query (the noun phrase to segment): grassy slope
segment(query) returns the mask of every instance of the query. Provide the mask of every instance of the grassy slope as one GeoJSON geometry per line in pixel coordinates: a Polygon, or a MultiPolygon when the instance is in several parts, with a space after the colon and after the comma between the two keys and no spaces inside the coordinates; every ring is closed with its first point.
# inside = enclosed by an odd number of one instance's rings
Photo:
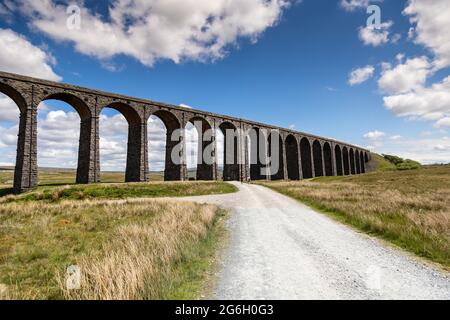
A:
{"type": "Polygon", "coordinates": [[[372,161],[370,162],[373,162],[375,166],[372,171],[393,171],[397,170],[396,166],[392,163],[386,160],[383,156],[373,153],[372,154],[372,161]]]}
{"type": "Polygon", "coordinates": [[[363,231],[379,236],[419,255],[441,264],[446,267],[450,267],[450,166],[432,167],[409,171],[389,171],[384,164],[379,171],[365,175],[345,177],[323,177],[307,181],[293,182],[271,182],[263,184],[275,190],[299,200],[363,231]]]}

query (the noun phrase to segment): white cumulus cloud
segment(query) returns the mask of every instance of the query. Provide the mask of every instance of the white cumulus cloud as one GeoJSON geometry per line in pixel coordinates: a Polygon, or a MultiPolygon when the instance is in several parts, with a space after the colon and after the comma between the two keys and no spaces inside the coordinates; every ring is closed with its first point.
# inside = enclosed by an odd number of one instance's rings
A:
{"type": "Polygon", "coordinates": [[[368,7],[371,3],[376,2],[382,2],[382,0],[372,0],[374,1],[366,0],[341,0],[340,4],[345,10],[349,11],[353,11],[357,9],[364,9],[368,7]]]}
{"type": "MultiPolygon", "coordinates": [[[[375,47],[388,43],[390,40],[390,29],[392,25],[392,21],[382,23],[378,28],[375,24],[359,28],[359,37],[362,42],[366,45],[371,45],[375,47]]],[[[396,35],[393,39],[394,43],[399,40],[398,35],[396,35]]]]}
{"type": "Polygon", "coordinates": [[[371,78],[374,74],[375,70],[373,66],[369,65],[367,65],[367,66],[353,70],[349,75],[348,83],[352,86],[363,83],[364,82],[371,78]]]}
{"type": "Polygon", "coordinates": [[[62,78],[53,71],[52,67],[55,63],[55,59],[43,50],[29,42],[25,37],[9,29],[0,29],[0,70],[25,75],[56,81],[60,81],[62,78]]]}
{"type": "Polygon", "coordinates": [[[386,133],[385,133],[381,131],[376,130],[374,131],[369,132],[364,135],[364,138],[372,140],[376,140],[382,138],[386,136],[386,133]]]}
{"type": "Polygon", "coordinates": [[[403,93],[422,87],[425,83],[428,77],[432,72],[430,63],[425,56],[409,59],[404,63],[399,64],[393,68],[386,63],[378,83],[379,87],[383,92],[396,94],[403,93]]]}
{"type": "Polygon", "coordinates": [[[111,2],[108,12],[109,17],[102,17],[99,13],[86,8],[81,8],[81,29],[70,30],[66,28],[67,15],[65,6],[51,0],[40,1],[28,0],[21,0],[21,11],[30,18],[32,26],[55,40],[72,42],[79,52],[102,59],[108,59],[121,54],[133,57],[145,65],[151,66],[159,59],[168,59],[178,63],[185,59],[200,61],[223,58],[227,51],[227,46],[235,44],[240,38],[247,38],[254,41],[268,28],[278,23],[284,9],[291,5],[289,0],[155,0],[116,0],[111,2]]]}
{"type": "Polygon", "coordinates": [[[435,127],[440,128],[450,127],[450,77],[446,71],[450,64],[450,18],[450,7],[447,0],[435,0],[431,1],[409,0],[402,14],[409,16],[412,26],[408,33],[408,38],[413,40],[416,44],[421,45],[428,49],[431,54],[429,57],[425,56],[405,59],[403,54],[397,56],[398,64],[394,67],[388,63],[383,63],[383,70],[378,83],[380,90],[387,95],[383,98],[385,107],[398,116],[435,122],[435,127]],[[435,80],[431,85],[426,82],[438,72],[446,74],[442,80],[435,80]]]}
{"type": "Polygon", "coordinates": [[[443,82],[436,83],[429,87],[424,87],[420,86],[417,88],[408,92],[384,97],[384,103],[387,108],[399,116],[436,121],[436,126],[441,127],[450,125],[449,116],[450,118],[450,76],[441,81],[443,82]]]}
{"type": "Polygon", "coordinates": [[[410,22],[415,26],[410,31],[410,38],[413,38],[415,42],[424,46],[430,50],[435,55],[436,59],[435,63],[437,68],[442,68],[450,66],[450,6],[448,0],[435,0],[431,1],[415,0],[409,0],[407,5],[403,12],[405,15],[410,17],[410,22]]]}

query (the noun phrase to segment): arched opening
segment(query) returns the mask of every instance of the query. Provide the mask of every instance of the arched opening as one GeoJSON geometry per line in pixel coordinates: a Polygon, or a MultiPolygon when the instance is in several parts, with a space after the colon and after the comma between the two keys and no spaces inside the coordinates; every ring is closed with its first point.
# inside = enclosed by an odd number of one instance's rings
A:
{"type": "Polygon", "coordinates": [[[185,129],[185,156],[188,180],[197,180],[197,171],[199,152],[199,136],[195,127],[193,123],[187,122],[185,129]]]}
{"type": "Polygon", "coordinates": [[[349,154],[350,160],[350,168],[351,174],[356,174],[355,163],[354,151],[351,147],[350,150],[349,154]]]}
{"type": "Polygon", "coordinates": [[[250,130],[248,135],[250,144],[249,148],[250,156],[249,162],[250,164],[250,180],[262,180],[267,178],[266,174],[267,156],[268,152],[267,147],[267,137],[263,130],[255,127],[250,130]]]}
{"type": "Polygon", "coordinates": [[[38,179],[40,184],[51,184],[84,183],[93,182],[90,169],[91,135],[91,112],[88,106],[79,98],[73,95],[66,93],[56,93],[48,96],[38,105],[37,146],[37,160],[39,171],[38,179]]]}
{"type": "Polygon", "coordinates": [[[195,176],[197,180],[214,180],[214,158],[212,146],[213,134],[211,126],[206,119],[199,117],[194,117],[189,120],[186,126],[186,135],[187,145],[187,163],[189,172],[194,171],[195,169],[196,175],[195,176]]]}
{"type": "MultiPolygon", "coordinates": [[[[18,143],[18,139],[19,125],[21,109],[16,101],[8,95],[0,93],[0,173],[0,196],[11,192],[14,181],[14,175],[16,167],[16,151],[18,143]]],[[[1,85],[0,87],[1,92],[6,92],[6,90],[1,90],[1,85]]]]}
{"type": "Polygon", "coordinates": [[[144,134],[139,115],[132,107],[122,103],[114,103],[104,106],[101,110],[99,124],[100,139],[99,143],[100,149],[100,159],[102,171],[102,182],[119,180],[123,181],[123,171],[125,171],[124,178],[125,182],[140,182],[144,178],[142,172],[144,170],[141,157],[143,152],[141,143],[143,134],[144,134]]]}
{"type": "Polygon", "coordinates": [[[346,175],[350,175],[350,168],[349,157],[349,153],[347,147],[344,147],[343,150],[343,155],[344,173],[346,175]]]}
{"type": "Polygon", "coordinates": [[[285,142],[286,157],[286,161],[288,177],[289,180],[299,180],[300,178],[299,163],[299,156],[298,143],[296,138],[292,135],[288,135],[285,142]]]}
{"type": "Polygon", "coordinates": [[[355,153],[355,160],[356,172],[357,174],[361,174],[361,170],[360,155],[358,150],[356,150],[355,153]]]}
{"type": "Polygon", "coordinates": [[[320,142],[317,139],[313,144],[313,159],[314,163],[315,177],[319,177],[324,175],[323,168],[323,163],[322,150],[320,142]]]}
{"type": "Polygon", "coordinates": [[[150,179],[151,181],[158,180],[164,180],[164,173],[166,165],[166,144],[167,130],[165,125],[163,121],[158,117],[154,115],[151,115],[148,120],[147,134],[148,136],[148,163],[150,179]]]}
{"type": "MultiPolygon", "coordinates": [[[[238,154],[238,139],[236,127],[231,123],[227,122],[223,122],[219,127],[221,133],[223,138],[223,146],[221,158],[222,158],[223,174],[223,181],[239,181],[240,179],[239,169],[238,154]]],[[[217,154],[220,154],[220,150],[218,146],[217,154]]],[[[219,161],[218,161],[220,166],[220,159],[219,161]]]]}
{"type": "MultiPolygon", "coordinates": [[[[181,125],[175,115],[168,111],[164,110],[155,111],[150,118],[156,118],[163,122],[165,129],[165,142],[161,143],[165,148],[160,148],[161,152],[164,153],[164,181],[175,181],[182,180],[182,161],[180,152],[176,152],[174,149],[178,147],[181,140],[181,125]]],[[[154,141],[155,137],[149,135],[149,141],[154,141]]]]}
{"type": "Polygon", "coordinates": [[[312,161],[311,156],[311,146],[309,140],[306,138],[302,138],[300,144],[301,161],[302,167],[303,178],[305,179],[309,179],[313,177],[312,161]]]}
{"type": "Polygon", "coordinates": [[[365,163],[369,162],[369,157],[367,152],[365,152],[364,155],[365,163]]]}
{"type": "Polygon", "coordinates": [[[284,180],[284,159],[283,155],[284,151],[284,146],[282,138],[278,131],[271,131],[268,141],[268,148],[269,152],[268,153],[270,161],[271,180],[284,180]],[[278,140],[278,144],[275,144],[276,140],[278,140]]]}
{"type": "Polygon", "coordinates": [[[361,173],[363,173],[364,175],[365,171],[365,167],[364,154],[361,150],[360,155],[360,161],[361,173]]]}
{"type": "Polygon", "coordinates": [[[327,176],[333,176],[332,152],[330,144],[327,141],[324,145],[323,150],[324,154],[325,174],[327,176]]]}
{"type": "Polygon", "coordinates": [[[343,175],[343,164],[342,153],[341,149],[339,145],[336,145],[335,148],[336,169],[338,177],[343,175]]]}

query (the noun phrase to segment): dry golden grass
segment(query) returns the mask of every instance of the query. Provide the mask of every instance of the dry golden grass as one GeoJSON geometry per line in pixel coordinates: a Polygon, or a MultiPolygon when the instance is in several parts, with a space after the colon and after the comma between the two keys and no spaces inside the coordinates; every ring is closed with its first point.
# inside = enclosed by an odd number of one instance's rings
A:
{"type": "Polygon", "coordinates": [[[0,299],[162,299],[174,297],[193,298],[200,284],[189,284],[189,293],[179,292],[190,281],[198,281],[202,275],[184,272],[193,262],[203,264],[200,256],[215,246],[211,234],[220,212],[218,208],[214,206],[163,200],[112,200],[65,201],[56,203],[35,202],[15,203],[5,203],[0,205],[0,299]],[[65,271],[68,265],[79,265],[82,272],[82,286],[80,290],[68,291],[65,286],[65,271]]]}
{"type": "Polygon", "coordinates": [[[273,189],[306,203],[362,230],[382,237],[391,241],[400,246],[441,264],[446,267],[450,267],[450,166],[443,166],[403,172],[396,171],[378,172],[360,176],[320,178],[315,180],[295,182],[278,182],[262,183],[273,189]]]}

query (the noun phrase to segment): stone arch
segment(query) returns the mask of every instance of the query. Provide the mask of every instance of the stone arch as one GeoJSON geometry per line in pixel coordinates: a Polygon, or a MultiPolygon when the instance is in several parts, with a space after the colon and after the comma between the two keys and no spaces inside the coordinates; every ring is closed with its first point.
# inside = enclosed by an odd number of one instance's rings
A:
{"type": "Polygon", "coordinates": [[[300,180],[299,157],[299,149],[297,140],[294,135],[290,134],[286,137],[285,143],[286,161],[288,180],[300,180]]]}
{"type": "Polygon", "coordinates": [[[21,112],[24,112],[27,108],[27,104],[25,99],[20,92],[15,89],[11,86],[3,82],[0,82],[0,93],[2,93],[7,96],[12,100],[13,100],[21,112]]]}
{"type": "Polygon", "coordinates": [[[267,153],[268,155],[267,144],[268,140],[264,130],[257,127],[252,127],[248,133],[250,144],[250,180],[262,180],[268,177],[262,173],[267,164],[267,153]]]}
{"type": "Polygon", "coordinates": [[[319,177],[324,175],[323,168],[323,161],[322,148],[320,142],[316,139],[313,144],[313,157],[314,167],[315,177],[319,177]]]}
{"type": "Polygon", "coordinates": [[[365,167],[364,154],[361,150],[360,155],[360,163],[361,173],[364,174],[365,172],[365,167]]]}
{"type": "Polygon", "coordinates": [[[343,159],[344,171],[344,175],[350,175],[350,170],[349,153],[348,149],[345,145],[343,148],[343,159]]]}
{"type": "Polygon", "coordinates": [[[343,165],[342,151],[339,145],[336,145],[335,147],[335,151],[336,169],[336,173],[338,176],[342,176],[344,174],[343,165]]]}
{"type": "Polygon", "coordinates": [[[333,169],[332,150],[330,144],[327,142],[326,142],[323,147],[323,154],[325,170],[325,175],[328,176],[333,176],[333,169]]]}
{"type": "Polygon", "coordinates": [[[368,163],[369,161],[369,157],[367,151],[366,153],[365,151],[364,156],[365,163],[368,163]]]}
{"type": "Polygon", "coordinates": [[[80,118],[79,136],[78,145],[78,155],[76,177],[76,183],[85,184],[93,182],[98,182],[99,178],[97,153],[94,147],[96,140],[96,130],[91,109],[83,99],[69,92],[53,92],[55,93],[48,94],[41,99],[40,103],[52,100],[63,102],[72,107],[76,111],[80,118]]]}
{"type": "Polygon", "coordinates": [[[223,180],[226,181],[238,181],[240,180],[238,156],[238,132],[236,126],[230,122],[224,121],[219,125],[219,129],[220,129],[224,136],[224,147],[223,180]]]}
{"type": "Polygon", "coordinates": [[[271,131],[269,135],[268,142],[268,151],[269,157],[271,161],[270,166],[273,171],[271,174],[271,180],[284,180],[284,144],[280,132],[276,131],[271,131]],[[278,150],[273,150],[272,139],[277,139],[276,136],[278,136],[278,150]],[[275,160],[278,161],[277,167],[274,162],[275,160]]]}
{"type": "Polygon", "coordinates": [[[355,160],[356,174],[361,174],[361,167],[360,158],[360,154],[358,150],[355,150],[355,160]]]}
{"type": "Polygon", "coordinates": [[[214,180],[215,176],[215,162],[213,152],[206,152],[208,147],[211,148],[210,146],[214,141],[215,136],[212,131],[212,125],[208,121],[208,120],[200,116],[194,116],[189,118],[186,123],[191,123],[195,128],[197,132],[198,136],[198,147],[197,158],[196,179],[199,180],[214,180]]]}
{"type": "Polygon", "coordinates": [[[126,119],[128,126],[128,135],[126,164],[125,175],[125,182],[142,182],[147,181],[148,177],[147,150],[147,128],[146,124],[137,110],[130,105],[122,102],[113,102],[102,106],[99,110],[99,114],[104,110],[108,108],[118,111],[126,119]]]}
{"type": "Polygon", "coordinates": [[[175,149],[181,143],[183,138],[181,130],[181,124],[177,117],[171,112],[166,110],[157,110],[149,116],[153,115],[160,119],[164,124],[166,128],[166,141],[165,160],[164,181],[176,181],[183,180],[183,162],[181,150],[177,153],[175,149]],[[171,159],[173,155],[175,158],[171,159]]]}
{"type": "Polygon", "coordinates": [[[66,103],[75,109],[79,115],[81,119],[81,120],[86,119],[92,117],[92,113],[91,110],[85,101],[75,95],[71,93],[65,92],[57,92],[48,95],[43,98],[42,102],[50,100],[56,100],[61,101],[66,103]]]}
{"type": "Polygon", "coordinates": [[[354,151],[353,148],[350,148],[349,154],[350,162],[350,170],[351,174],[356,174],[355,161],[354,151]]]}
{"type": "Polygon", "coordinates": [[[302,169],[303,177],[304,179],[308,179],[313,177],[313,173],[311,153],[311,145],[308,139],[306,138],[302,138],[300,144],[300,150],[302,169]]]}
{"type": "Polygon", "coordinates": [[[141,125],[141,117],[139,113],[131,105],[121,102],[114,102],[104,106],[103,105],[100,111],[100,112],[106,108],[110,108],[115,110],[122,114],[128,122],[129,126],[140,125],[141,125]]]}

